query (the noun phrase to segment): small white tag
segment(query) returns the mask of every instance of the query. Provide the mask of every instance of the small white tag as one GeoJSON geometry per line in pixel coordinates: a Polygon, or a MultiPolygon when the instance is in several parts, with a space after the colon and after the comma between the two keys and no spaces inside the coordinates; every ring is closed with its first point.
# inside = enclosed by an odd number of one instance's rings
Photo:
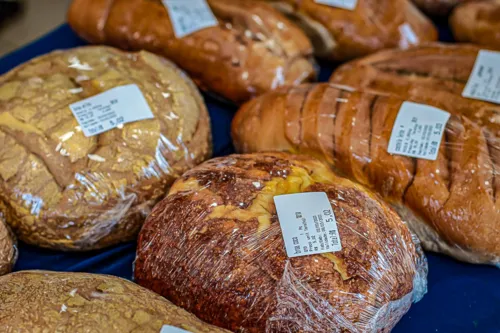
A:
{"type": "Polygon", "coordinates": [[[315,2],[321,4],[350,10],[354,10],[356,8],[357,4],[357,0],[315,0],[315,2]]]}
{"type": "Polygon", "coordinates": [[[174,31],[177,38],[181,38],[197,31],[210,27],[217,26],[218,22],[215,16],[206,1],[207,0],[162,0],[163,4],[167,8],[174,31]]]}
{"type": "Polygon", "coordinates": [[[189,333],[191,332],[172,326],[168,325],[164,325],[161,330],[160,333],[189,333]]]}
{"type": "Polygon", "coordinates": [[[407,23],[403,24],[399,27],[400,34],[402,35],[402,47],[408,48],[410,45],[414,45],[418,43],[420,41],[419,40],[412,27],[407,23]]]}
{"type": "Polygon", "coordinates": [[[334,213],[326,193],[322,192],[306,192],[303,193],[275,196],[274,200],[280,225],[282,232],[288,257],[295,257],[330,252],[340,251],[342,248],[334,213]]]}
{"type": "Polygon", "coordinates": [[[113,88],[102,93],[72,104],[69,107],[77,120],[85,136],[88,137],[93,136],[123,125],[123,124],[145,119],[155,118],[147,102],[138,86],[133,84],[113,88]]]}
{"type": "Polygon", "coordinates": [[[486,101],[500,104],[500,52],[481,50],[478,55],[472,72],[462,95],[464,97],[486,101]]]}
{"type": "Polygon", "coordinates": [[[388,149],[388,153],[430,160],[436,160],[439,150],[439,148],[447,121],[449,120],[450,114],[440,109],[427,105],[410,102],[404,102],[400,109],[393,127],[388,149]]]}

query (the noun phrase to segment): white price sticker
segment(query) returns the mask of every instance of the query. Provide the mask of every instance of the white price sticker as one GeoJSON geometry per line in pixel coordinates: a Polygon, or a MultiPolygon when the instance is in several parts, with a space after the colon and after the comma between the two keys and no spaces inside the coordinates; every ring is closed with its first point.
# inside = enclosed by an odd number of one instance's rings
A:
{"type": "Polygon", "coordinates": [[[353,10],[356,8],[357,4],[357,0],[315,0],[316,3],[344,9],[353,10]]]}
{"type": "Polygon", "coordinates": [[[303,193],[275,196],[274,200],[280,225],[282,232],[288,257],[295,257],[323,253],[340,251],[342,248],[335,217],[330,202],[325,192],[306,192],[303,193]]]}
{"type": "Polygon", "coordinates": [[[206,1],[207,0],[162,0],[168,12],[174,31],[176,37],[181,38],[200,30],[218,25],[218,21],[206,1]]]}
{"type": "Polygon", "coordinates": [[[481,50],[478,55],[473,69],[462,95],[464,97],[487,101],[500,104],[500,52],[481,50]]]}
{"type": "Polygon", "coordinates": [[[77,120],[85,136],[88,137],[93,136],[123,125],[123,124],[145,119],[155,118],[147,102],[138,86],[133,84],[113,88],[102,93],[72,104],[69,107],[77,120]]]}
{"type": "Polygon", "coordinates": [[[191,332],[172,326],[168,325],[164,325],[161,330],[160,333],[189,333],[191,332]]]}
{"type": "Polygon", "coordinates": [[[400,109],[393,127],[388,149],[388,153],[430,160],[436,160],[446,124],[449,120],[450,114],[440,109],[427,105],[410,102],[404,102],[400,109]]]}

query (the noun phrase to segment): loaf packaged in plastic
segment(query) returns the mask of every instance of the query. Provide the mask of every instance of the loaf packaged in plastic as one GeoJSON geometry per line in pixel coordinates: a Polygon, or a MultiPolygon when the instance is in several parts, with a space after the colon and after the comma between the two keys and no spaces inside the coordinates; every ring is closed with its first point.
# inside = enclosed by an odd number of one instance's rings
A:
{"type": "Polygon", "coordinates": [[[68,14],[69,25],[83,38],[93,43],[108,44],[125,49],[144,49],[167,57],[184,69],[202,89],[208,90],[237,103],[243,102],[254,96],[283,85],[292,85],[311,80],[316,76],[312,55],[312,47],[307,37],[302,31],[269,5],[257,1],[239,0],[120,0],[110,1],[74,0],[68,14]]]}
{"type": "MultiPolygon", "coordinates": [[[[483,100],[462,96],[471,77],[476,62],[481,51],[480,47],[472,45],[457,45],[436,43],[404,50],[385,50],[340,66],[331,76],[330,82],[363,91],[386,95],[391,94],[399,96],[403,99],[421,103],[435,104],[451,112],[463,115],[482,126],[488,127],[493,134],[500,135],[500,105],[483,100]]],[[[478,90],[489,90],[487,86],[478,90]]],[[[492,87],[496,84],[492,81],[492,87]]]]}
{"type": "Polygon", "coordinates": [[[234,119],[232,131],[237,150],[244,152],[283,150],[311,154],[327,161],[334,168],[350,178],[378,192],[386,201],[392,205],[418,236],[427,250],[445,253],[463,261],[500,265],[500,244],[499,240],[500,218],[498,207],[500,158],[498,136],[485,125],[481,126],[464,116],[455,109],[446,109],[431,97],[423,104],[405,101],[395,96],[356,92],[327,83],[286,89],[264,95],[244,105],[234,119]]]}
{"type": "Polygon", "coordinates": [[[12,269],[17,259],[17,245],[13,234],[10,229],[5,223],[3,218],[0,213],[0,276],[9,273],[12,269]]]}
{"type": "Polygon", "coordinates": [[[323,58],[340,61],[345,61],[372,53],[385,48],[399,47],[405,49],[413,45],[418,45],[437,40],[437,31],[430,20],[425,17],[409,0],[359,0],[355,1],[301,0],[266,0],[297,23],[309,36],[313,43],[316,55],[323,58]]]}
{"type": "Polygon", "coordinates": [[[44,247],[66,250],[91,250],[134,239],[151,208],[164,194],[172,182],[186,170],[208,158],[211,153],[211,135],[208,113],[201,97],[194,84],[171,62],[147,52],[129,53],[106,47],[85,47],[63,51],[57,51],[25,63],[0,77],[0,213],[22,241],[44,247]]]}
{"type": "Polygon", "coordinates": [[[420,299],[426,291],[427,264],[422,252],[400,217],[376,195],[356,184],[333,173],[326,164],[312,158],[281,153],[233,155],[210,160],[187,172],[173,185],[167,197],[155,207],[140,233],[135,266],[135,278],[138,283],[158,293],[207,322],[238,332],[389,332],[414,302],[420,299]]]}
{"type": "Polygon", "coordinates": [[[456,40],[462,42],[468,42],[499,50],[500,50],[500,0],[487,0],[485,1],[477,1],[465,3],[457,7],[450,18],[450,25],[456,40]]]}
{"type": "Polygon", "coordinates": [[[111,276],[94,274],[39,271],[24,271],[9,274],[0,278],[0,331],[5,333],[16,332],[49,332],[72,333],[88,332],[103,333],[179,333],[183,332],[200,333],[230,333],[225,330],[206,324],[188,312],[174,305],[162,297],[129,281],[111,276]]]}

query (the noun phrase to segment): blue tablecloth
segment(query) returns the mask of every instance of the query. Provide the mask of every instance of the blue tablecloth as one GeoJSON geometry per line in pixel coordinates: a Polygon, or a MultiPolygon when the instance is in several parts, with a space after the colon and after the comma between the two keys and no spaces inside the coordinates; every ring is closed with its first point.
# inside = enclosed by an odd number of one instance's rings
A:
{"type": "MultiPolygon", "coordinates": [[[[429,263],[428,292],[421,302],[414,305],[393,331],[397,333],[425,333],[429,332],[454,333],[480,332],[485,333],[500,333],[500,270],[494,267],[465,264],[440,255],[427,253],[429,263]]],[[[84,253],[65,253],[41,249],[20,243],[20,255],[15,270],[38,269],[61,271],[74,271],[110,274],[130,279],[132,278],[132,266],[135,255],[135,243],[127,243],[104,250],[84,253]]],[[[32,58],[57,49],[69,48],[87,44],[74,34],[67,25],[64,25],[37,41],[5,57],[0,60],[0,74],[32,58]]],[[[205,96],[212,122],[215,156],[224,155],[233,152],[230,137],[230,122],[236,108],[216,100],[209,96],[205,96]]],[[[327,81],[334,67],[330,64],[322,64],[320,80],[327,81]]],[[[444,27],[440,32],[440,40],[445,41],[452,40],[449,31],[444,27]]]]}

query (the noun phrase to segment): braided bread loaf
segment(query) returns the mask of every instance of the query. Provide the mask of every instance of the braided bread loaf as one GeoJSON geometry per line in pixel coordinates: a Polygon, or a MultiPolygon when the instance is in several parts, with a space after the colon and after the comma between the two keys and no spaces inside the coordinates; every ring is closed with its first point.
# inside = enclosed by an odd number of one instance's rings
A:
{"type": "Polygon", "coordinates": [[[210,90],[234,102],[243,102],[251,97],[282,85],[299,84],[316,76],[312,58],[312,46],[305,35],[282,15],[267,4],[244,0],[207,0],[220,25],[203,29],[181,38],[176,38],[168,12],[161,0],[74,0],[68,14],[68,21],[72,28],[81,36],[92,43],[107,44],[125,49],[138,50],[144,49],[167,57],[189,73],[192,78],[201,88],[210,90]]]}
{"type": "Polygon", "coordinates": [[[500,50],[500,0],[489,0],[466,3],[457,7],[450,18],[450,25],[456,40],[463,42],[469,42],[500,50]]]}
{"type": "MultiPolygon", "coordinates": [[[[446,126],[436,161],[389,154],[387,150],[395,120],[403,101],[396,97],[342,90],[331,84],[317,84],[284,89],[264,95],[245,104],[237,114],[233,122],[232,132],[237,149],[242,152],[282,150],[311,154],[327,161],[335,168],[347,176],[377,191],[400,213],[418,235],[427,250],[442,252],[468,262],[500,264],[500,176],[500,147],[497,136],[452,109],[447,109],[452,115],[446,126]]],[[[426,103],[437,107],[444,108],[429,96],[426,103]]]]}

